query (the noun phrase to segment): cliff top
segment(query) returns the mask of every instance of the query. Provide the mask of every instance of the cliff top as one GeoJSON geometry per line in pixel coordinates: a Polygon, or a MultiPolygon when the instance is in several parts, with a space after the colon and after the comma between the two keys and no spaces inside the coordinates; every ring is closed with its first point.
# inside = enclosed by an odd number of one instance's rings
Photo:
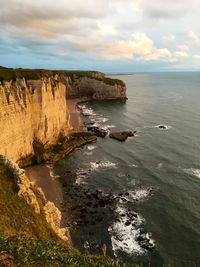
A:
{"type": "Polygon", "coordinates": [[[105,74],[101,72],[95,71],[90,71],[70,70],[56,70],[36,69],[28,69],[18,68],[16,69],[12,68],[8,68],[1,66],[0,67],[0,82],[7,81],[16,81],[17,78],[24,78],[27,80],[38,80],[42,78],[48,78],[56,75],[63,75],[71,78],[72,80],[85,77],[94,79],[102,81],[106,83],[106,84],[113,85],[117,84],[118,85],[125,86],[124,82],[120,80],[116,79],[111,79],[107,77],[105,77],[105,74]]]}

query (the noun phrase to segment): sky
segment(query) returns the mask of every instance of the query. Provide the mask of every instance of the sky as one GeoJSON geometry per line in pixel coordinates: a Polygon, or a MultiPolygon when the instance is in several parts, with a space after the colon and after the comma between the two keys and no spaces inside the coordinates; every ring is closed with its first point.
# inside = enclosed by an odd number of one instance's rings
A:
{"type": "Polygon", "coordinates": [[[194,0],[79,0],[0,0],[1,4],[0,15],[0,65],[11,67],[62,69],[100,70],[106,72],[175,71],[198,71],[200,67],[200,0],[194,0]]]}

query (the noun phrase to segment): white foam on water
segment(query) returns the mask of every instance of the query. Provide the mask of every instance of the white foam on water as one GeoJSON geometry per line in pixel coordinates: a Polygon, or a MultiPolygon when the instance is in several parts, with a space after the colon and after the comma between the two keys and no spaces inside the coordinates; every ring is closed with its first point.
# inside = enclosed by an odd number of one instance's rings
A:
{"type": "Polygon", "coordinates": [[[160,124],[160,125],[153,126],[153,128],[158,128],[162,130],[169,130],[173,127],[171,126],[169,126],[164,124],[160,124]],[[163,129],[158,127],[163,126],[166,128],[163,129]]]}
{"type": "Polygon", "coordinates": [[[184,169],[184,171],[188,174],[192,175],[198,178],[200,178],[200,169],[188,168],[190,169],[184,169]]]}
{"type": "Polygon", "coordinates": [[[55,180],[59,178],[60,178],[60,176],[55,174],[53,168],[54,167],[50,165],[46,165],[49,170],[50,175],[53,180],[55,180]]]}
{"type": "MultiPolygon", "coordinates": [[[[134,211],[135,216],[131,216],[131,220],[129,213],[126,208],[118,205],[115,211],[118,216],[118,220],[111,225],[108,229],[108,231],[111,237],[111,242],[113,251],[116,257],[119,251],[122,251],[130,255],[136,254],[139,255],[143,254],[147,252],[146,249],[141,246],[138,240],[138,238],[141,234],[141,228],[145,220],[138,213],[137,215],[134,211]]],[[[155,242],[154,241],[151,237],[151,233],[147,233],[143,235],[151,248],[155,246],[155,242]]]]}
{"type": "Polygon", "coordinates": [[[97,148],[95,147],[97,146],[90,145],[86,147],[88,148],[87,149],[91,151],[97,148]]]}
{"type": "Polygon", "coordinates": [[[110,119],[103,117],[100,117],[96,118],[96,121],[100,123],[104,123],[108,121],[110,119]]]}
{"type": "Polygon", "coordinates": [[[139,166],[135,164],[130,164],[129,167],[136,168],[140,167],[139,166]]]}
{"type": "Polygon", "coordinates": [[[160,170],[162,168],[163,164],[162,162],[160,163],[158,163],[156,169],[160,170]]]}
{"type": "Polygon", "coordinates": [[[124,216],[127,212],[125,208],[118,205],[115,212],[118,214],[119,217],[118,221],[114,222],[108,229],[109,233],[111,236],[111,242],[113,251],[116,257],[118,251],[122,251],[130,255],[137,254],[141,254],[145,253],[145,251],[139,244],[137,240],[137,238],[140,233],[140,231],[139,226],[142,225],[143,221],[144,221],[142,217],[138,215],[137,214],[137,218],[133,218],[131,224],[127,226],[128,225],[125,225],[126,221],[131,220],[127,217],[129,216],[124,216]]]}
{"type": "Polygon", "coordinates": [[[147,129],[158,128],[162,130],[169,130],[173,127],[168,125],[162,124],[158,124],[160,125],[145,126],[143,128],[147,129]],[[166,129],[159,128],[160,126],[164,126],[165,128],[166,129]]]}
{"type": "Polygon", "coordinates": [[[90,108],[85,105],[80,105],[78,106],[81,112],[84,116],[96,116],[96,113],[90,108]]]}
{"type": "Polygon", "coordinates": [[[129,195],[130,193],[130,197],[132,200],[136,200],[140,201],[145,199],[150,195],[151,191],[150,189],[139,189],[132,191],[128,191],[129,195]]]}
{"type": "Polygon", "coordinates": [[[117,174],[117,177],[121,178],[126,177],[126,174],[121,172],[117,174]]]}
{"type": "Polygon", "coordinates": [[[89,152],[84,152],[84,155],[88,155],[89,156],[93,155],[93,152],[91,151],[89,152]]]}
{"type": "MultiPolygon", "coordinates": [[[[150,195],[152,191],[152,188],[143,189],[141,188],[142,189],[137,189],[133,191],[130,191],[126,192],[130,195],[123,195],[123,198],[127,200],[126,201],[134,202],[137,201],[143,201],[147,199],[150,195]]],[[[124,204],[123,199],[119,199],[119,203],[122,204],[123,202],[124,204]]]]}
{"type": "Polygon", "coordinates": [[[80,185],[81,185],[88,183],[84,180],[86,180],[88,176],[86,171],[82,169],[80,171],[79,169],[76,173],[76,179],[75,184],[80,185]]]}
{"type": "Polygon", "coordinates": [[[97,161],[95,162],[90,162],[91,169],[94,170],[98,170],[99,168],[108,169],[106,168],[111,168],[115,169],[117,168],[117,164],[109,161],[101,162],[103,161],[97,161]]]}

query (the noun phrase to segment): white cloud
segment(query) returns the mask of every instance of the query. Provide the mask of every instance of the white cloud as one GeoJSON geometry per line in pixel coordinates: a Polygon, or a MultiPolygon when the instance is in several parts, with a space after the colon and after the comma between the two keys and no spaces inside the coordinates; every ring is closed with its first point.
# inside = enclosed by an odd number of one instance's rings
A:
{"type": "Polygon", "coordinates": [[[174,57],[187,57],[188,55],[188,53],[184,51],[175,51],[174,55],[176,56],[174,57]]]}
{"type": "Polygon", "coordinates": [[[196,55],[193,57],[198,60],[200,60],[200,54],[196,55]]]}
{"type": "Polygon", "coordinates": [[[178,48],[180,51],[188,51],[189,49],[188,45],[182,44],[184,45],[179,45],[178,48]]]}
{"type": "Polygon", "coordinates": [[[143,0],[72,0],[41,0],[7,0],[1,2],[0,17],[0,27],[1,41],[0,39],[1,55],[5,51],[10,51],[17,54],[19,50],[38,55],[47,55],[58,57],[72,56],[77,59],[81,54],[89,61],[102,59],[109,60],[149,61],[160,61],[171,62],[175,60],[182,62],[187,58],[194,61],[194,55],[199,55],[197,50],[200,43],[199,16],[200,6],[199,0],[190,0],[189,5],[187,0],[168,0],[167,4],[159,0],[153,0],[149,1],[143,0]],[[187,33],[189,25],[191,30],[187,33]]]}
{"type": "Polygon", "coordinates": [[[108,42],[104,42],[99,35],[99,39],[101,39],[101,43],[97,38],[90,39],[84,42],[80,42],[79,47],[80,50],[87,50],[91,54],[96,57],[111,60],[129,60],[138,58],[145,61],[169,60],[172,56],[171,52],[166,48],[157,48],[152,40],[144,33],[140,32],[135,32],[137,33],[133,33],[130,39],[122,40],[117,40],[108,42]],[[98,50],[96,48],[98,44],[98,50]]]}
{"type": "Polygon", "coordinates": [[[194,32],[193,31],[189,31],[188,34],[188,36],[190,40],[192,43],[193,44],[199,46],[200,44],[200,39],[198,35],[194,32]]]}
{"type": "Polygon", "coordinates": [[[169,44],[174,43],[176,39],[175,35],[171,34],[164,36],[163,39],[164,43],[169,44]]]}

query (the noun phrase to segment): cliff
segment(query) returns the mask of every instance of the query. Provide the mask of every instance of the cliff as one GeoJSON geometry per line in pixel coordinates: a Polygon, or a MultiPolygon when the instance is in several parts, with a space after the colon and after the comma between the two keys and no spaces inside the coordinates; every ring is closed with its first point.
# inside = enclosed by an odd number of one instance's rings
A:
{"type": "Polygon", "coordinates": [[[60,228],[61,218],[61,213],[53,203],[47,201],[42,191],[29,181],[24,172],[17,164],[21,159],[35,155],[41,157],[41,150],[49,159],[60,156],[56,154],[60,150],[61,155],[66,155],[76,148],[78,138],[78,145],[82,145],[90,141],[94,141],[96,137],[88,133],[75,133],[71,121],[72,113],[71,106],[82,100],[108,100],[115,99],[126,100],[126,87],[122,81],[107,78],[101,72],[60,71],[9,69],[0,67],[0,125],[1,129],[0,136],[0,227],[1,231],[0,236],[0,266],[111,266],[122,266],[119,262],[106,257],[83,255],[73,249],[66,243],[61,242],[61,240],[68,241],[67,229],[60,228]],[[66,142],[60,143],[61,138],[66,142]],[[48,148],[44,151],[43,147],[48,148]]]}
{"type": "Polygon", "coordinates": [[[68,136],[73,130],[70,120],[70,112],[68,102],[71,99],[78,99],[82,98],[91,100],[95,99],[100,100],[115,99],[126,100],[126,89],[125,85],[122,81],[106,78],[104,74],[99,72],[64,71],[60,71],[9,69],[0,69],[0,126],[2,130],[0,134],[0,154],[4,155],[16,162],[20,159],[34,154],[32,145],[34,140],[39,140],[47,146],[56,143],[60,135],[68,136]]]}

